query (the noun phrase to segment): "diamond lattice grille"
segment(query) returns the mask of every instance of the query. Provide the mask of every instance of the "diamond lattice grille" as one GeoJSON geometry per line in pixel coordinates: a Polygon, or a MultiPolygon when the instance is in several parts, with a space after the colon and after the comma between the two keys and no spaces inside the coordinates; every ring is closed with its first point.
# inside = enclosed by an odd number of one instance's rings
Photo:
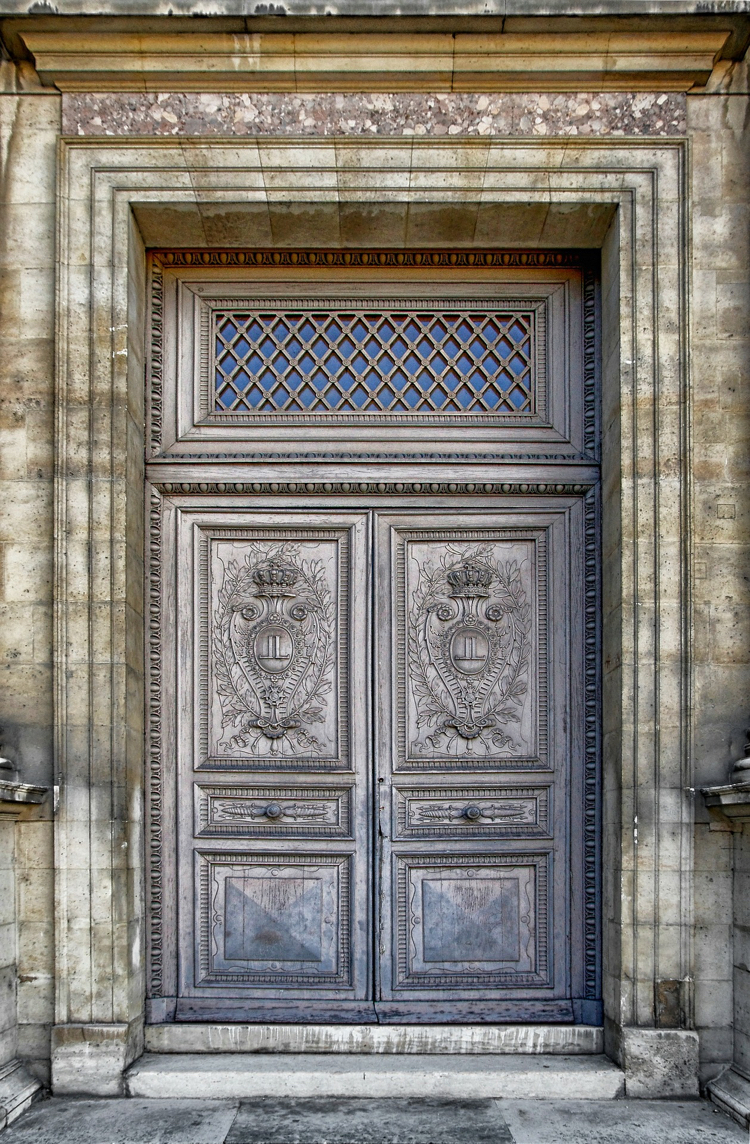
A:
{"type": "Polygon", "coordinates": [[[215,318],[215,411],[241,413],[470,414],[529,414],[534,412],[533,346],[534,323],[532,311],[371,312],[367,311],[217,311],[215,318]]]}

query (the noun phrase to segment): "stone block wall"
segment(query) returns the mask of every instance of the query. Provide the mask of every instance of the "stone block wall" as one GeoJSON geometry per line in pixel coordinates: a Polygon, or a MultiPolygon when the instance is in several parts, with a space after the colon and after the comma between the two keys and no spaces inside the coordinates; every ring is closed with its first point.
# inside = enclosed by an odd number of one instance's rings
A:
{"type": "MultiPolygon", "coordinates": [[[[0,102],[0,322],[0,695],[1,752],[11,759],[22,782],[53,786],[52,576],[53,562],[53,499],[55,215],[56,147],[60,124],[60,100],[55,95],[4,95],[0,102]]],[[[18,1013],[17,1050],[43,1078],[48,1071],[50,1029],[54,1018],[54,923],[52,822],[0,823],[7,837],[0,853],[12,854],[11,837],[16,832],[17,885],[7,900],[3,891],[10,874],[3,869],[0,908],[6,913],[17,902],[17,977],[12,990],[18,1013]]],[[[0,939],[2,966],[10,965],[8,939],[0,939]]],[[[5,989],[2,985],[0,1030],[6,1028],[5,989]]]]}
{"type": "MultiPolygon", "coordinates": [[[[741,757],[750,720],[750,325],[750,128],[747,61],[736,66],[723,91],[688,97],[688,129],[692,144],[693,246],[691,359],[693,398],[694,495],[692,513],[694,569],[694,787],[728,782],[730,762],[741,757]]],[[[703,1079],[715,1076],[732,1056],[732,978],[735,986],[736,1036],[750,1036],[750,1009],[741,1002],[742,970],[734,970],[732,886],[733,834],[711,829],[700,794],[696,794],[694,923],[694,1021],[700,1034],[703,1079]]],[[[734,942],[743,941],[738,927],[734,942]]]]}
{"type": "Polygon", "coordinates": [[[16,1057],[17,1045],[16,982],[16,952],[17,928],[14,859],[14,822],[0,819],[0,1067],[16,1057]]]}

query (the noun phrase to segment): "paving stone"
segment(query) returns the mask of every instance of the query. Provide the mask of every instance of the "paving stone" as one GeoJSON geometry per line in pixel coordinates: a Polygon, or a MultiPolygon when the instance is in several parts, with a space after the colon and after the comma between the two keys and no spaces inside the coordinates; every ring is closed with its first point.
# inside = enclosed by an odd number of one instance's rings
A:
{"type": "Polygon", "coordinates": [[[514,1144],[714,1144],[727,1142],[748,1142],[747,1132],[707,1101],[617,1101],[606,1102],[570,1101],[506,1101],[498,1102],[511,1131],[514,1144]]]}
{"type": "Polygon", "coordinates": [[[243,1101],[225,1144],[371,1144],[514,1144],[497,1102],[490,1099],[456,1100],[424,1099],[347,1099],[309,1098],[274,1102],[267,1100],[243,1101]]]}
{"type": "Polygon", "coordinates": [[[52,1098],[35,1105],[2,1135],[2,1144],[223,1144],[237,1110],[237,1102],[194,1100],[98,1099],[52,1098]]]}

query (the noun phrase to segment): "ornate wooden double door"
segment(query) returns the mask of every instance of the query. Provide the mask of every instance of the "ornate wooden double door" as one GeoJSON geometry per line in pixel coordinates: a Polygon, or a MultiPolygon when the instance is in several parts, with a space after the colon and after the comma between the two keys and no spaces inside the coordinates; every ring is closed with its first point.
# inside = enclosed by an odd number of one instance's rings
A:
{"type": "MultiPolygon", "coordinates": [[[[151,1020],[391,1022],[599,1021],[597,758],[598,740],[596,475],[592,460],[557,436],[557,459],[542,463],[533,440],[519,462],[454,462],[433,481],[401,478],[397,461],[387,458],[364,479],[334,480],[327,459],[313,479],[255,480],[256,470],[225,452],[190,453],[178,426],[149,458],[151,540],[149,888],[151,1020]]],[[[280,375],[278,324],[299,332],[305,312],[317,323],[332,310],[227,301],[210,275],[183,280],[173,287],[210,304],[212,408],[199,426],[208,424],[221,399],[237,439],[256,415],[236,405],[262,367],[264,327],[274,323],[275,385],[280,375]]],[[[488,374],[502,369],[502,346],[488,366],[488,319],[501,331],[523,307],[485,298],[463,307],[475,315],[465,342],[488,374]],[[479,346],[477,314],[486,328],[479,346]]],[[[349,311],[338,306],[337,362],[347,360],[341,332],[361,311],[371,341],[372,324],[412,313],[458,331],[454,308],[356,307],[349,298],[349,311]]],[[[529,350],[531,403],[519,429],[555,431],[540,380],[549,345],[529,350]]],[[[564,371],[569,439],[583,365],[564,371]]],[[[525,285],[532,301],[580,272],[568,270],[525,285]]],[[[568,365],[583,344],[560,344],[568,365]]],[[[574,293],[565,312],[583,321],[574,293]]],[[[436,355],[434,334],[420,361],[436,355]]],[[[327,361],[328,385],[338,368],[327,361]]]]}

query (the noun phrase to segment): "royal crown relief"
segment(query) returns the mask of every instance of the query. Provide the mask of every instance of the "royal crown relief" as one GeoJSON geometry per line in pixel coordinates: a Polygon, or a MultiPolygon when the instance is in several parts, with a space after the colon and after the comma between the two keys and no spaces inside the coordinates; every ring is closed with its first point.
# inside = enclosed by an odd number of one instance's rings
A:
{"type": "Polygon", "coordinates": [[[409,542],[405,580],[407,645],[408,757],[414,763],[422,759],[520,759],[534,753],[533,719],[534,663],[532,599],[535,592],[533,543],[500,541],[474,544],[423,542],[409,542]]]}
{"type": "Polygon", "coordinates": [[[337,758],[338,750],[337,618],[335,601],[338,575],[336,542],[213,541],[211,569],[214,590],[212,658],[213,696],[210,752],[212,756],[261,759],[337,758]]]}

